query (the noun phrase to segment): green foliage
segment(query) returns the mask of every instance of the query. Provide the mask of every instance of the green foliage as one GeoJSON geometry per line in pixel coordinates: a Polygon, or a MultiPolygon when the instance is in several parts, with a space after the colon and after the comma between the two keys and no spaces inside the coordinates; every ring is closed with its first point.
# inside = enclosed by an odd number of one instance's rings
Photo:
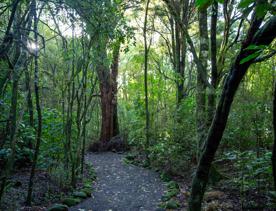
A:
{"type": "Polygon", "coordinates": [[[64,148],[63,143],[64,139],[63,128],[63,123],[62,116],[60,112],[54,109],[49,109],[45,108],[44,107],[42,116],[43,120],[43,126],[41,150],[41,155],[39,160],[39,164],[41,167],[50,169],[59,162],[63,159],[64,153],[64,148]]]}
{"type": "Polygon", "coordinates": [[[243,189],[241,191],[256,190],[258,186],[263,190],[270,190],[270,187],[272,187],[272,177],[271,156],[271,152],[267,151],[263,151],[259,152],[261,156],[258,156],[256,151],[246,151],[242,152],[236,151],[232,151],[225,154],[225,158],[233,162],[235,168],[240,170],[239,175],[233,179],[234,184],[243,189]]]}
{"type": "Polygon", "coordinates": [[[69,197],[67,197],[63,199],[62,202],[64,204],[70,207],[75,205],[81,202],[81,199],[77,198],[69,197]]]}

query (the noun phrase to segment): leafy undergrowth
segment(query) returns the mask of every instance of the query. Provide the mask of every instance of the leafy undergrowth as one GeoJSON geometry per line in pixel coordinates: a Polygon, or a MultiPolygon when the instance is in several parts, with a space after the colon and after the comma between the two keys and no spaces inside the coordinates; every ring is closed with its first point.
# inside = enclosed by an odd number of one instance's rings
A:
{"type": "Polygon", "coordinates": [[[10,180],[5,194],[3,200],[2,206],[0,210],[47,210],[47,208],[52,211],[57,210],[67,210],[69,205],[76,205],[71,202],[73,201],[78,203],[82,201],[84,197],[90,197],[92,192],[92,185],[96,177],[93,167],[90,165],[86,164],[84,169],[84,173],[83,177],[84,179],[78,178],[75,190],[69,186],[61,186],[59,182],[51,175],[47,172],[42,170],[38,170],[35,177],[34,182],[33,200],[32,207],[27,207],[24,205],[26,197],[27,190],[29,178],[30,169],[26,168],[14,173],[10,180]],[[70,199],[73,199],[70,203],[70,199]]]}

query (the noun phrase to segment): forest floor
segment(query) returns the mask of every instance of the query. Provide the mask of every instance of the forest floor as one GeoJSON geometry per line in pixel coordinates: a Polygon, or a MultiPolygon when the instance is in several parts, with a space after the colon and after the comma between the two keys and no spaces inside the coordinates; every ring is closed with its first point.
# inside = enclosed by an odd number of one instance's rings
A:
{"type": "Polygon", "coordinates": [[[165,185],[161,180],[157,172],[147,169],[132,165],[125,164],[123,160],[124,156],[123,154],[118,154],[110,152],[104,153],[93,153],[87,155],[86,159],[93,164],[97,177],[97,181],[93,191],[92,197],[86,200],[74,207],[70,208],[71,211],[85,210],[102,211],[153,211],[158,209],[158,206],[161,201],[161,198],[165,191],[165,185]]]}
{"type": "MultiPolygon", "coordinates": [[[[161,199],[171,190],[167,189],[169,182],[165,183],[160,178],[160,174],[154,170],[127,163],[125,159],[126,154],[121,154],[109,152],[103,153],[88,153],[86,156],[86,164],[92,164],[97,176],[97,178],[93,187],[92,196],[79,204],[68,209],[72,211],[152,211],[163,210],[158,206],[162,204],[161,199]]],[[[53,180],[46,171],[37,171],[34,183],[34,206],[32,210],[40,211],[45,210],[54,203],[58,203],[65,194],[71,191],[65,189],[59,188],[60,186],[57,181],[53,180]]],[[[225,181],[215,187],[209,188],[206,192],[203,205],[204,211],[216,210],[231,211],[241,210],[241,208],[238,190],[232,188],[225,181]]],[[[3,201],[3,205],[0,209],[4,211],[27,210],[23,208],[26,195],[30,169],[26,167],[25,169],[21,169],[12,176],[10,185],[3,201]]],[[[191,184],[191,177],[189,173],[184,177],[173,177],[172,179],[179,184],[179,193],[173,197],[173,200],[178,201],[180,205],[176,210],[187,210],[187,204],[190,193],[189,192],[191,184]]],[[[254,197],[254,194],[249,194],[250,201],[254,201],[261,200],[254,197]]],[[[89,178],[88,168],[85,168],[84,178],[89,178]]],[[[82,186],[81,181],[77,186],[82,186]]],[[[270,210],[268,209],[256,209],[259,210],[270,210]]]]}

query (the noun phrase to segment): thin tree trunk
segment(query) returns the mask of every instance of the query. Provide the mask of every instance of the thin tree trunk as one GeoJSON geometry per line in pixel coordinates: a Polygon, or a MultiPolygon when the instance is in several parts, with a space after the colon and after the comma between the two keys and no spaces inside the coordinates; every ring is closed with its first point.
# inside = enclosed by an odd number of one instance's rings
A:
{"type": "Polygon", "coordinates": [[[199,159],[202,149],[202,145],[205,137],[206,131],[206,86],[205,82],[207,79],[207,71],[208,51],[209,47],[208,46],[208,38],[207,17],[207,9],[203,9],[199,11],[199,24],[200,48],[199,59],[201,62],[203,68],[201,73],[200,69],[197,72],[197,76],[196,97],[196,116],[198,143],[198,148],[197,156],[199,159]],[[203,76],[204,78],[201,77],[203,76]]]}
{"type": "MultiPolygon", "coordinates": [[[[30,82],[30,75],[29,70],[24,71],[25,73],[25,83],[27,94],[27,100],[29,116],[29,123],[31,127],[34,127],[34,120],[33,107],[32,96],[30,82]]],[[[32,65],[31,64],[30,70],[32,69],[32,65]]]]}
{"type": "Polygon", "coordinates": [[[216,92],[218,76],[217,67],[217,43],[216,39],[217,29],[217,24],[218,2],[214,1],[213,5],[212,6],[211,27],[211,33],[210,37],[211,51],[211,89],[209,89],[208,100],[208,122],[207,120],[208,127],[210,126],[214,115],[216,103],[216,92]]]}
{"type": "Polygon", "coordinates": [[[271,157],[272,163],[273,176],[274,184],[274,191],[276,191],[276,81],[274,81],[274,90],[273,107],[273,126],[274,138],[274,142],[272,152],[272,159],[271,157]]]}
{"type": "Polygon", "coordinates": [[[149,129],[150,131],[149,115],[148,96],[148,56],[149,50],[147,40],[147,30],[148,12],[149,8],[150,0],[147,0],[146,4],[144,22],[143,32],[144,44],[144,84],[145,102],[145,107],[146,123],[145,128],[146,146],[146,151],[148,150],[149,144],[149,129]]]}
{"type": "Polygon", "coordinates": [[[38,20],[36,6],[36,0],[33,0],[32,3],[31,8],[34,20],[34,39],[36,47],[35,51],[34,60],[34,85],[35,97],[37,116],[37,121],[38,125],[36,131],[37,132],[36,137],[36,143],[34,157],[32,164],[30,179],[29,178],[28,192],[26,202],[27,205],[31,205],[32,200],[33,184],[37,162],[39,154],[41,140],[42,128],[42,116],[40,103],[39,88],[39,83],[38,54],[39,49],[38,48],[38,20]]]}

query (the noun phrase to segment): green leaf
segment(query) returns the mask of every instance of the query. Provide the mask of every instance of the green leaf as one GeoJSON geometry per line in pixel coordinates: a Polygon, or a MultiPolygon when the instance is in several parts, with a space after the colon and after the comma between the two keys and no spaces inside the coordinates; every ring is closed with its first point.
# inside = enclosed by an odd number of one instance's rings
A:
{"type": "Polygon", "coordinates": [[[254,0],[242,0],[239,4],[239,6],[237,7],[241,8],[245,8],[249,6],[250,4],[254,2],[254,0]]]}
{"type": "Polygon", "coordinates": [[[254,44],[250,45],[245,49],[248,50],[263,50],[267,48],[267,46],[265,45],[252,45],[254,44]]]}
{"type": "Polygon", "coordinates": [[[258,18],[261,18],[265,16],[266,14],[270,9],[270,5],[266,3],[262,3],[264,4],[259,4],[256,8],[256,14],[258,18]]]}
{"type": "Polygon", "coordinates": [[[258,52],[253,52],[255,53],[251,54],[248,56],[244,58],[240,61],[240,64],[243,64],[259,56],[261,52],[262,51],[256,51],[258,52]]]}
{"type": "Polygon", "coordinates": [[[197,7],[201,9],[206,8],[209,6],[212,1],[210,0],[196,0],[196,1],[195,3],[197,7]]]}

